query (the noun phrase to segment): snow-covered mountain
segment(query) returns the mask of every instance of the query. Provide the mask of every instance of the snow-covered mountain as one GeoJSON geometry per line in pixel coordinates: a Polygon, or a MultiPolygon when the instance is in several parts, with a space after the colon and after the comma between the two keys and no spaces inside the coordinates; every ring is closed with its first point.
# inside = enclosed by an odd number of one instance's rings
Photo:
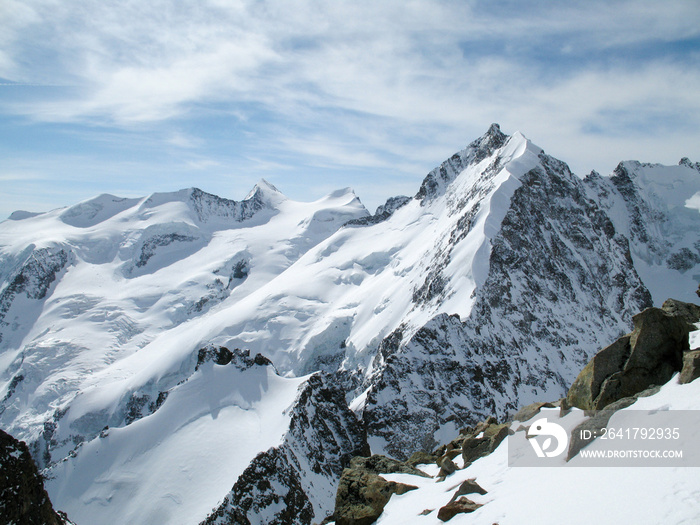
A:
{"type": "Polygon", "coordinates": [[[227,200],[193,189],[130,200],[104,195],[71,207],[40,214],[16,213],[0,225],[0,427],[26,442],[50,479],[47,487],[53,503],[77,523],[223,522],[235,509],[253,523],[279,522],[290,508],[299,522],[319,521],[330,511],[338,474],[351,455],[363,450],[394,455],[446,441],[461,426],[494,414],[501,416],[536,399],[560,397],[594,352],[630,329],[631,315],[670,296],[689,302],[700,278],[700,166],[685,159],[676,167],[623,162],[609,178],[593,173],[582,180],[519,133],[507,136],[494,124],[486,134],[430,172],[414,197],[395,197],[371,215],[349,188],[312,203],[293,202],[264,180],[242,201],[227,200]]]}

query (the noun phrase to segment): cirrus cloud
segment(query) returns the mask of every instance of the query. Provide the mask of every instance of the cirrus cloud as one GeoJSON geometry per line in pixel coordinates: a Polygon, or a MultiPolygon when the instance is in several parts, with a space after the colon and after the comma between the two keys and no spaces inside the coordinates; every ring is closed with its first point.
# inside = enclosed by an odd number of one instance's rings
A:
{"type": "Polygon", "coordinates": [[[372,168],[389,177],[392,170],[417,181],[427,170],[497,121],[508,132],[521,131],[581,173],[593,168],[605,172],[617,160],[653,154],[652,160],[668,163],[700,152],[700,4],[683,1],[556,2],[415,1],[396,2],[292,0],[283,2],[242,0],[203,0],[194,4],[168,0],[105,2],[97,0],[4,0],[0,13],[4,30],[0,38],[0,78],[14,86],[0,87],[0,118],[27,126],[72,125],[96,135],[115,130],[133,134],[135,144],[145,135],[166,148],[181,148],[182,165],[196,165],[198,158],[212,159],[207,165],[223,167],[256,158],[298,176],[307,168],[324,167],[331,177],[365,176],[372,168]],[[67,86],[71,89],[20,90],[21,83],[67,86]]]}

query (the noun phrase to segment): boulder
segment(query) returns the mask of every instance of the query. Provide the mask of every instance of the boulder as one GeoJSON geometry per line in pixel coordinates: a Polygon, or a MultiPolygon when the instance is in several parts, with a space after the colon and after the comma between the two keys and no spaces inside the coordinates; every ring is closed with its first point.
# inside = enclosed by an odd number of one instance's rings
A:
{"type": "Polygon", "coordinates": [[[487,494],[487,491],[480,486],[476,481],[475,478],[471,478],[464,481],[457,490],[451,499],[449,503],[456,501],[460,496],[477,493],[483,495],[487,494]]]}
{"type": "Polygon", "coordinates": [[[633,317],[634,329],[632,333],[624,336],[602,350],[587,364],[573,383],[568,393],[566,401],[567,405],[586,410],[599,410],[617,400],[631,396],[651,386],[664,384],[677,372],[681,370],[683,361],[683,353],[689,349],[688,338],[688,324],[682,317],[671,314],[659,308],[649,308],[633,317]]]}
{"type": "Polygon", "coordinates": [[[344,470],[337,493],[334,517],[336,525],[369,525],[375,522],[382,513],[384,508],[393,494],[399,495],[418,488],[414,486],[388,481],[376,474],[360,469],[349,468],[344,470]]]}
{"type": "Polygon", "coordinates": [[[420,464],[431,464],[436,461],[436,457],[432,454],[427,452],[422,451],[418,451],[413,453],[410,457],[405,463],[407,465],[411,467],[415,467],[420,464]]]}
{"type": "Polygon", "coordinates": [[[686,352],[683,357],[683,366],[679,378],[679,383],[686,384],[691,382],[700,377],[700,349],[686,352]]]}
{"type": "MultiPolygon", "coordinates": [[[[337,525],[368,525],[375,522],[381,514],[392,494],[400,495],[417,487],[385,480],[378,474],[403,473],[427,477],[431,477],[406,462],[399,461],[382,455],[373,455],[369,457],[356,457],[351,460],[349,468],[343,471],[337,493],[333,518],[337,525]]],[[[434,456],[427,455],[433,462],[434,456]]],[[[419,458],[426,458],[423,452],[419,458]]]]}
{"type": "Polygon", "coordinates": [[[542,408],[553,408],[557,405],[549,402],[535,402],[520,409],[515,415],[513,419],[516,421],[527,421],[539,413],[542,408]]]}
{"type": "Polygon", "coordinates": [[[438,517],[441,521],[446,522],[453,518],[456,515],[460,513],[469,513],[473,512],[483,505],[482,504],[476,503],[465,497],[461,497],[455,501],[449,503],[440,509],[438,513],[438,517]]]}
{"type": "Polygon", "coordinates": [[[567,462],[595,439],[593,436],[600,435],[602,429],[606,428],[609,420],[615,412],[628,407],[635,403],[639,397],[647,397],[658,393],[661,387],[656,385],[634,395],[620,399],[608,405],[603,409],[594,413],[590,418],[585,420],[571,431],[568,451],[567,456],[567,462]],[[591,430],[590,438],[583,438],[582,430],[591,430]]]}
{"type": "Polygon", "coordinates": [[[437,477],[445,477],[452,474],[457,470],[457,466],[447,454],[438,460],[438,464],[440,467],[440,471],[437,477]]]}
{"type": "Polygon", "coordinates": [[[697,304],[683,302],[673,299],[668,299],[662,304],[662,309],[668,313],[675,316],[680,317],[687,322],[689,331],[693,331],[698,328],[694,324],[700,322],[700,306],[696,305],[697,304]]]}
{"type": "Polygon", "coordinates": [[[488,455],[493,452],[509,433],[509,424],[497,424],[492,418],[485,422],[477,424],[475,428],[470,432],[466,434],[462,441],[462,455],[465,467],[477,459],[488,455]]]}
{"type": "Polygon", "coordinates": [[[362,470],[376,474],[381,474],[400,473],[416,475],[424,477],[430,477],[425,473],[406,462],[396,460],[382,455],[375,454],[368,457],[355,457],[350,460],[350,469],[362,470]]]}

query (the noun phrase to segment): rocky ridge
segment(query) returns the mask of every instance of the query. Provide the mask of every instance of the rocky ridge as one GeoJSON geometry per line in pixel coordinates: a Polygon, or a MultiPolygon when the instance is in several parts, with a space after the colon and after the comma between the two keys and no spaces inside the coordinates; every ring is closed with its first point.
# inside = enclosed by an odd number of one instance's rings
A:
{"type": "MultiPolygon", "coordinates": [[[[451,422],[451,431],[492,415],[500,417],[546,393],[562,395],[578,370],[594,352],[598,333],[623,334],[633,313],[652,305],[651,295],[636,271],[627,238],[617,231],[610,217],[589,196],[585,184],[570,172],[565,164],[540,152],[537,167],[526,172],[519,180],[497,234],[490,240],[489,270],[483,285],[474,291],[474,303],[467,318],[440,313],[407,339],[398,330],[381,343],[377,368],[370,381],[363,414],[373,446],[399,457],[410,442],[434,446],[447,436],[434,434],[451,422]]],[[[448,296],[441,273],[449,262],[437,261],[414,300],[441,301],[448,296]]],[[[467,235],[475,214],[467,205],[467,211],[450,237],[456,239],[467,235]]],[[[489,153],[472,153],[477,159],[489,153]]],[[[502,144],[503,139],[496,136],[495,144],[502,144]]]]}

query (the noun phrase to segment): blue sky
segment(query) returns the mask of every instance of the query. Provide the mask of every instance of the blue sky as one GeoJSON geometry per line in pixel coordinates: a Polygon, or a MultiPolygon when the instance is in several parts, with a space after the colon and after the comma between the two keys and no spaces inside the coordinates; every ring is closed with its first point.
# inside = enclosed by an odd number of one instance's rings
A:
{"type": "Polygon", "coordinates": [[[427,172],[498,122],[505,133],[519,131],[583,176],[592,169],[608,174],[619,161],[631,159],[675,165],[683,155],[700,162],[700,2],[688,1],[529,2],[525,1],[346,1],[148,0],[1,0],[0,15],[0,219],[17,209],[44,211],[105,193],[133,197],[194,186],[227,198],[242,199],[259,178],[266,178],[292,199],[314,200],[337,188],[351,186],[371,211],[391,195],[415,193],[427,172]]]}

